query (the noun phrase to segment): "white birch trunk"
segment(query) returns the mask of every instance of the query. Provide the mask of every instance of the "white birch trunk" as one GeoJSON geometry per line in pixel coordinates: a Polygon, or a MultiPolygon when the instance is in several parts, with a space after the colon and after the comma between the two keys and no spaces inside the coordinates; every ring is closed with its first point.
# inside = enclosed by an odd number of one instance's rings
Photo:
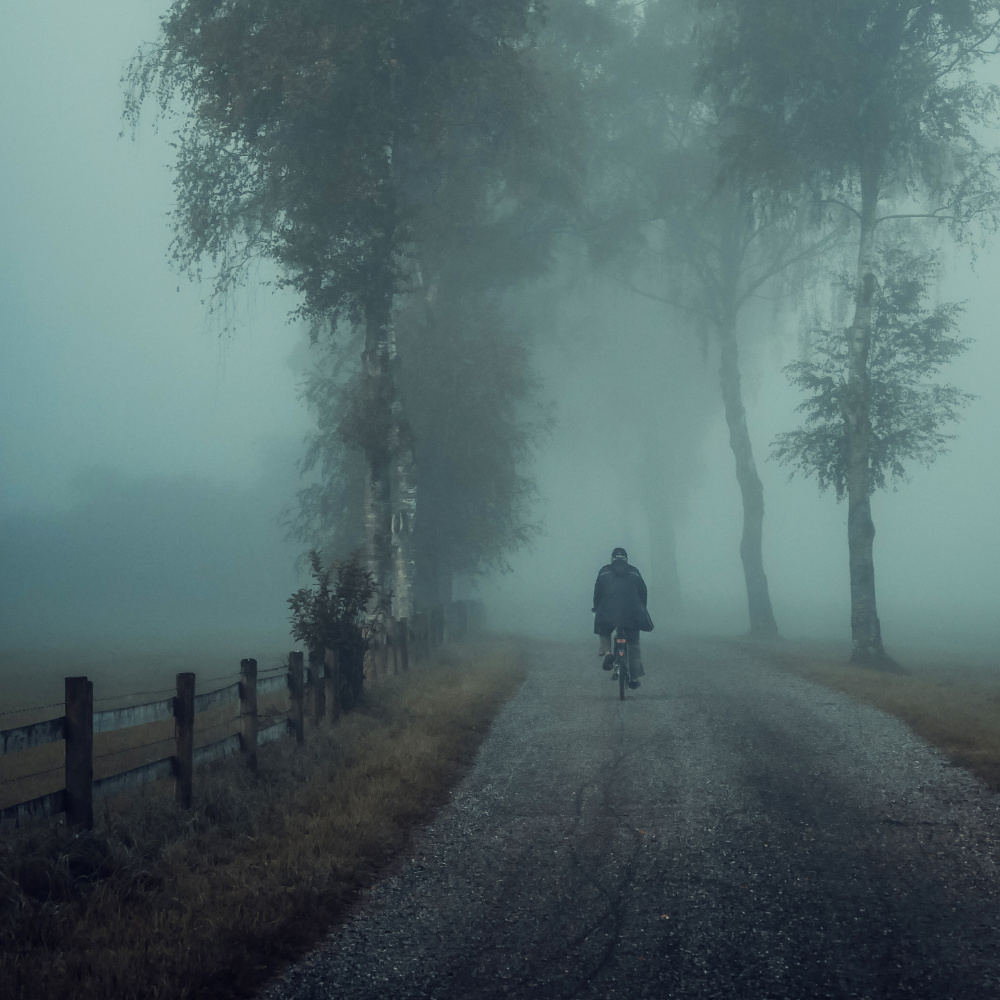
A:
{"type": "MultiPolygon", "coordinates": [[[[385,590],[391,579],[391,497],[389,441],[372,440],[366,445],[365,505],[366,566],[380,590],[385,590]]],[[[363,378],[370,383],[365,395],[372,400],[382,399],[380,388],[387,376],[388,355],[378,344],[375,350],[365,352],[363,359],[363,378]]],[[[384,416],[370,414],[374,426],[384,423],[384,416]]]]}
{"type": "Polygon", "coordinates": [[[417,469],[414,442],[407,426],[399,421],[394,429],[395,442],[394,455],[394,493],[393,500],[392,533],[395,568],[395,581],[393,605],[393,617],[411,619],[414,611],[413,600],[415,576],[414,530],[417,512],[417,469]]]}

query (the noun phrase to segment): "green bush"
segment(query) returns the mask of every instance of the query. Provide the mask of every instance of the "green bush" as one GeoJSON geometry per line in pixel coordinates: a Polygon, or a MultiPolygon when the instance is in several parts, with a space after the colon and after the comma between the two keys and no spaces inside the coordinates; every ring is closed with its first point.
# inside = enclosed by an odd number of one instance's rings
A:
{"type": "Polygon", "coordinates": [[[348,710],[362,691],[364,656],[373,643],[376,635],[383,630],[386,614],[386,602],[376,586],[372,575],[362,566],[360,553],[356,552],[348,559],[324,567],[319,552],[313,549],[310,553],[310,564],[315,585],[298,590],[288,599],[293,637],[305,644],[313,655],[321,655],[326,648],[338,651],[340,665],[343,707],[348,710]]]}

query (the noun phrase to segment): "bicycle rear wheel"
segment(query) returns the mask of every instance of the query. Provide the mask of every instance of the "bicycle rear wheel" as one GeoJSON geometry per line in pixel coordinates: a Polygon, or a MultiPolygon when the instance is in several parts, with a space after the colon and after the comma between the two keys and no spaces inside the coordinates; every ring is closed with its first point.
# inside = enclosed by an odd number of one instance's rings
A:
{"type": "Polygon", "coordinates": [[[627,650],[625,656],[619,658],[618,670],[619,682],[619,688],[620,700],[623,701],[625,697],[625,692],[629,675],[627,650]]]}

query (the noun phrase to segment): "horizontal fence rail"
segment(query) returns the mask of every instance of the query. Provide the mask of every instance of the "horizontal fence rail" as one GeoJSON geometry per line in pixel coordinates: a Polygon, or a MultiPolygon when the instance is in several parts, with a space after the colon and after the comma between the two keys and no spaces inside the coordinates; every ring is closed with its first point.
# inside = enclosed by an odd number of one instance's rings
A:
{"type": "Polygon", "coordinates": [[[117,794],[163,778],[172,776],[174,772],[174,758],[171,756],[154,761],[115,775],[95,780],[92,785],[92,798],[98,799],[117,794]]]}
{"type": "Polygon", "coordinates": [[[221,739],[194,750],[192,755],[194,767],[198,767],[222,758],[231,753],[238,752],[243,748],[238,734],[232,734],[221,739]]]}
{"type": "Polygon", "coordinates": [[[263,695],[288,688],[288,675],[286,673],[258,681],[257,686],[257,695],[263,695]]]}
{"type": "Polygon", "coordinates": [[[0,824],[7,825],[21,826],[29,821],[53,816],[65,812],[66,791],[62,789],[6,808],[0,812],[0,824]]]}
{"type": "MultiPolygon", "coordinates": [[[[195,695],[195,673],[177,674],[175,696],[147,704],[93,712],[93,685],[86,677],[66,678],[65,715],[0,732],[0,757],[65,741],[65,788],[0,809],[0,827],[18,827],[35,820],[64,814],[69,825],[92,828],[94,801],[173,776],[177,801],[184,807],[190,807],[194,769],[234,753],[242,753],[247,767],[256,768],[256,748],[292,734],[302,743],[307,705],[312,722],[336,723],[342,711],[342,680],[336,651],[328,649],[305,664],[302,652],[290,652],[286,669],[258,680],[256,659],[241,660],[239,680],[216,690],[195,695]],[[175,722],[174,753],[107,777],[93,778],[93,736],[170,720],[175,722]],[[241,711],[231,724],[235,730],[208,744],[194,748],[195,716],[239,701],[241,711]],[[287,690],[289,705],[286,716],[262,729],[258,728],[257,698],[287,690]]],[[[411,662],[420,662],[449,638],[461,639],[478,621],[468,607],[476,602],[455,602],[447,607],[437,606],[406,619],[387,619],[366,657],[364,675],[372,682],[381,674],[406,672],[411,662]]]]}
{"type": "Polygon", "coordinates": [[[199,714],[235,701],[240,698],[241,682],[237,681],[229,686],[204,694],[196,696],[194,700],[194,711],[199,714]]]}
{"type": "Polygon", "coordinates": [[[64,739],[66,719],[62,716],[56,719],[49,720],[26,726],[0,732],[0,754],[12,753],[37,747],[64,739]]]}
{"type": "Polygon", "coordinates": [[[169,698],[164,700],[139,706],[115,709],[95,713],[93,717],[93,734],[111,732],[166,720],[173,717],[174,709],[174,698],[169,698]]]}
{"type": "Polygon", "coordinates": [[[257,743],[261,745],[272,742],[289,733],[289,728],[287,720],[282,721],[258,732],[257,743]]]}

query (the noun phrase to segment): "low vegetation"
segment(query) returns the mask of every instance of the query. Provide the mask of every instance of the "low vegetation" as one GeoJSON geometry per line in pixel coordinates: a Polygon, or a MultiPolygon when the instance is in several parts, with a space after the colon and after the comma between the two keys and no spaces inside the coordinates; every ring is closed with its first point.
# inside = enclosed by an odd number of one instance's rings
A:
{"type": "Polygon", "coordinates": [[[899,655],[905,666],[894,672],[877,671],[848,664],[849,650],[815,643],[757,641],[740,639],[738,645],[764,654],[769,661],[780,668],[843,693],[898,717],[930,744],[940,749],[957,765],[968,769],[993,791],[1000,791],[1000,662],[977,662],[923,652],[899,655]]]}
{"type": "Polygon", "coordinates": [[[0,846],[0,996],[6,998],[154,998],[247,996],[271,973],[315,943],[404,848],[415,826],[430,817],[472,758],[496,712],[523,678],[515,645],[499,644],[441,652],[436,660],[367,690],[361,704],[336,727],[309,728],[304,747],[284,739],[260,749],[258,774],[248,773],[234,757],[199,771],[195,807],[186,813],[176,808],[168,782],[106,804],[94,833],[74,835],[57,823],[7,834],[0,846]]]}

